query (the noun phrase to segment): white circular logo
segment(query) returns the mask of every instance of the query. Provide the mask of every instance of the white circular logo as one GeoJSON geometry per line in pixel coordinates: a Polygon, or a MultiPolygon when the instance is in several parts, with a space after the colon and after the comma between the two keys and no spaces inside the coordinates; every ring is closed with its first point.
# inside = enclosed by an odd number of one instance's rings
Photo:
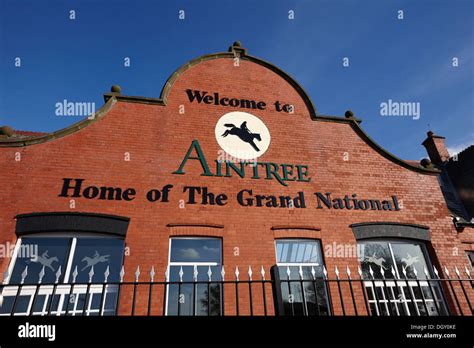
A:
{"type": "Polygon", "coordinates": [[[257,117],[251,114],[243,112],[229,112],[221,117],[218,121],[215,128],[215,135],[218,143],[223,150],[230,155],[236,158],[246,160],[255,159],[262,156],[268,148],[271,140],[269,131],[265,124],[257,117]]]}

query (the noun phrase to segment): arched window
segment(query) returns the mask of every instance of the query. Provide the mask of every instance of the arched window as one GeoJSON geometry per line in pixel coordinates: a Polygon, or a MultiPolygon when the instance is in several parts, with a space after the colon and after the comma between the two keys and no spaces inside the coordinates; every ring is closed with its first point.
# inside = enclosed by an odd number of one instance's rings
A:
{"type": "Polygon", "coordinates": [[[363,274],[364,284],[366,288],[370,310],[375,315],[408,315],[425,316],[444,315],[448,314],[442,290],[438,281],[434,280],[433,267],[426,249],[425,243],[429,241],[429,230],[425,227],[421,226],[390,223],[367,223],[352,225],[353,231],[358,241],[359,260],[363,274]]]}
{"type": "Polygon", "coordinates": [[[117,286],[123,261],[125,232],[128,225],[128,219],[112,216],[82,213],[43,213],[17,216],[17,241],[5,282],[6,286],[2,289],[0,305],[0,315],[78,315],[110,315],[115,314],[117,298],[117,286]]]}

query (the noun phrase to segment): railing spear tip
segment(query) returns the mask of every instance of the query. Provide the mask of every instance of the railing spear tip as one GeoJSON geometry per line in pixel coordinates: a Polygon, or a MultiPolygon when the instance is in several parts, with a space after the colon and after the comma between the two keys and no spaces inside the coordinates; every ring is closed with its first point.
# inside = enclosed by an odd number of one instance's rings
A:
{"type": "Polygon", "coordinates": [[[455,266],[455,272],[459,278],[460,274],[459,269],[458,270],[457,266],[455,266]]]}
{"type": "Polygon", "coordinates": [[[469,276],[467,277],[471,278],[471,275],[469,270],[467,266],[463,267],[465,268],[465,273],[469,276]]]}
{"type": "Polygon", "coordinates": [[[444,267],[445,273],[449,278],[449,271],[446,266],[444,267]]]}

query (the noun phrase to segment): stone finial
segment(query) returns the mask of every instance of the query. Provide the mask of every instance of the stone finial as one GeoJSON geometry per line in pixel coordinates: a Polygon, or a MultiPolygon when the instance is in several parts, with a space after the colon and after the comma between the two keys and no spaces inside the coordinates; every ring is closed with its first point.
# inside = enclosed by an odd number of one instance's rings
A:
{"type": "Polygon", "coordinates": [[[354,116],[354,115],[353,111],[349,110],[348,109],[345,113],[345,117],[348,118],[353,118],[354,116]]]}
{"type": "Polygon", "coordinates": [[[229,47],[228,51],[233,53],[237,55],[245,55],[247,54],[247,50],[244,48],[242,46],[241,42],[237,40],[229,47]]]}
{"type": "Polygon", "coordinates": [[[5,135],[3,136],[11,137],[14,133],[14,129],[9,126],[3,126],[1,127],[0,128],[0,136],[5,135]]]}
{"type": "Polygon", "coordinates": [[[425,168],[427,168],[431,166],[431,162],[430,159],[426,158],[423,158],[420,162],[421,166],[425,168]]]}
{"type": "Polygon", "coordinates": [[[113,85],[111,88],[111,92],[114,93],[121,94],[121,87],[118,85],[113,85]]]}

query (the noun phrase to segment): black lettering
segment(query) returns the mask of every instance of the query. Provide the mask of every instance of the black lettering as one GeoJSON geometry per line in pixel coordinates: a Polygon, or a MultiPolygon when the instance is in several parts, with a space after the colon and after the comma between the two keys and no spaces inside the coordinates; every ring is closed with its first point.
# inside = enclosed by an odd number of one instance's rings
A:
{"type": "Polygon", "coordinates": [[[186,186],[183,188],[183,192],[189,191],[188,200],[187,204],[195,204],[196,202],[195,193],[196,191],[199,195],[201,192],[201,188],[199,187],[194,187],[186,186]]]}
{"type": "Polygon", "coordinates": [[[359,208],[362,210],[367,210],[369,207],[370,206],[368,200],[360,200],[358,203],[359,208]]]}
{"type": "Polygon", "coordinates": [[[216,196],[216,204],[220,206],[226,205],[227,203],[227,195],[223,194],[220,194],[216,196]]]}
{"type": "Polygon", "coordinates": [[[321,204],[321,202],[328,208],[330,209],[332,207],[331,202],[331,193],[329,192],[326,193],[326,197],[321,193],[319,192],[315,193],[315,194],[317,198],[318,207],[316,208],[321,209],[323,208],[321,204]]]}
{"type": "Polygon", "coordinates": [[[159,190],[155,189],[151,189],[153,190],[148,191],[146,195],[147,200],[151,202],[153,202],[157,201],[161,198],[161,194],[159,190]]]}
{"type": "Polygon", "coordinates": [[[73,195],[70,197],[81,197],[81,186],[84,179],[77,179],[63,178],[63,185],[60,195],[59,193],[59,197],[69,197],[68,192],[71,188],[73,191],[73,195]],[[75,180],[75,184],[71,187],[70,182],[71,184],[71,180],[75,180]]]}
{"type": "Polygon", "coordinates": [[[353,202],[354,206],[354,210],[359,210],[359,207],[357,197],[356,199],[357,195],[356,194],[352,194],[353,202]]]}
{"type": "Polygon", "coordinates": [[[398,200],[396,196],[394,194],[392,197],[391,195],[395,209],[395,211],[399,211],[400,209],[398,202],[398,200]]]}
{"type": "Polygon", "coordinates": [[[345,194],[344,200],[345,204],[345,208],[349,210],[353,209],[353,208],[350,203],[350,199],[347,194],[346,196],[345,194]]]}
{"type": "MultiPolygon", "coordinates": [[[[278,205],[277,198],[274,196],[267,196],[269,197],[262,196],[262,197],[267,199],[266,206],[267,207],[278,207],[278,205]]],[[[288,199],[289,197],[291,201],[291,199],[289,196],[288,199]]]]}
{"type": "Polygon", "coordinates": [[[203,187],[202,190],[202,195],[201,204],[206,205],[208,204],[213,205],[215,204],[215,195],[212,193],[208,193],[208,191],[207,187],[203,187]]]}
{"type": "Polygon", "coordinates": [[[235,107],[239,106],[240,102],[238,99],[232,98],[234,99],[230,99],[229,104],[231,107],[235,107]]]}
{"type": "Polygon", "coordinates": [[[282,111],[281,106],[279,101],[277,101],[274,103],[275,107],[275,108],[277,112],[281,112],[282,111]]]}
{"type": "Polygon", "coordinates": [[[83,190],[83,196],[88,199],[92,199],[96,197],[99,193],[99,189],[97,187],[93,186],[90,186],[83,190]]]}
{"type": "Polygon", "coordinates": [[[336,198],[332,200],[332,207],[335,209],[343,209],[344,207],[343,200],[340,198],[336,198]]]}
{"type": "Polygon", "coordinates": [[[373,210],[381,210],[381,202],[378,200],[369,200],[370,206],[372,211],[373,210]]]}
{"type": "Polygon", "coordinates": [[[213,99],[212,96],[208,95],[204,96],[203,100],[205,104],[212,104],[213,99]]]}
{"type": "Polygon", "coordinates": [[[191,89],[187,89],[186,92],[191,103],[196,99],[197,99],[197,102],[200,103],[202,102],[203,98],[207,93],[208,92],[202,92],[203,93],[201,96],[201,92],[199,90],[196,90],[192,91],[191,89]]]}
{"type": "Polygon", "coordinates": [[[136,190],[132,188],[129,188],[125,190],[123,194],[123,199],[126,201],[131,201],[136,197],[132,197],[136,195],[136,190]]]}
{"type": "Polygon", "coordinates": [[[280,201],[280,208],[292,207],[291,206],[293,201],[291,197],[289,196],[281,196],[279,197],[280,201]]]}
{"type": "Polygon", "coordinates": [[[106,187],[101,187],[100,190],[100,194],[99,199],[102,200],[121,200],[122,198],[122,189],[120,188],[106,187]]]}
{"type": "Polygon", "coordinates": [[[225,106],[229,106],[229,98],[222,98],[220,101],[220,105],[225,106]]]}
{"type": "Polygon", "coordinates": [[[241,190],[237,195],[237,200],[240,206],[253,206],[253,200],[250,196],[250,198],[244,198],[244,194],[246,193],[252,196],[252,190],[251,190],[243,189],[245,190],[241,190]]]}
{"type": "Polygon", "coordinates": [[[305,201],[304,192],[298,192],[298,195],[294,198],[293,203],[295,208],[306,208],[305,201]]]}
{"type": "Polygon", "coordinates": [[[256,109],[256,102],[252,100],[248,100],[242,99],[241,98],[240,105],[243,108],[256,109]]]}
{"type": "Polygon", "coordinates": [[[164,186],[162,191],[163,197],[162,202],[168,202],[169,193],[170,189],[174,186],[169,184],[164,186]]]}
{"type": "Polygon", "coordinates": [[[263,195],[257,195],[255,196],[256,202],[255,206],[258,207],[262,207],[263,205],[263,201],[266,197],[263,195]]]}

